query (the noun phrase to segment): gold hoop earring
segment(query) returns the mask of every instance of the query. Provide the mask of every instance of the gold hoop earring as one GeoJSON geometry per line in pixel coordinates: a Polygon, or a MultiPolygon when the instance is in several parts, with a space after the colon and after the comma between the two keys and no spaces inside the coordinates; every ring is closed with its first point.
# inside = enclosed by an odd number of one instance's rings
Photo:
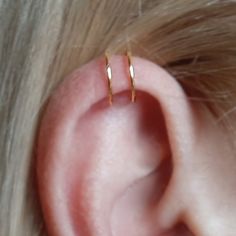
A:
{"type": "Polygon", "coordinates": [[[128,64],[129,68],[129,72],[131,87],[131,101],[134,102],[136,101],[136,97],[135,84],[135,76],[134,67],[132,63],[132,59],[131,52],[127,51],[128,64]]]}
{"type": "Polygon", "coordinates": [[[109,61],[109,57],[108,53],[105,53],[105,57],[106,69],[107,76],[108,86],[108,92],[109,104],[112,105],[113,101],[112,83],[112,71],[109,61]]]}

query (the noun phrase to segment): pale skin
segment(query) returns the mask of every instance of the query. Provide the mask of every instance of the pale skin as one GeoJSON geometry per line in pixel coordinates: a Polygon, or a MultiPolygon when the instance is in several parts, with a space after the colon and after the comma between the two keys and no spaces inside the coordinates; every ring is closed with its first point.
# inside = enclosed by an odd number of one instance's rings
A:
{"type": "Polygon", "coordinates": [[[109,106],[107,84],[104,63],[104,58],[95,59],[65,79],[52,96],[44,113],[40,127],[37,148],[37,167],[40,198],[46,225],[49,235],[56,236],[117,236],[121,235],[136,236],[184,236],[188,235],[203,236],[234,236],[236,231],[236,160],[226,133],[222,127],[216,124],[212,115],[201,103],[190,101],[175,78],[158,66],[146,60],[134,56],[133,61],[135,73],[135,86],[137,93],[136,103],[130,103],[130,82],[128,78],[126,60],[125,56],[113,56],[110,61],[112,69],[113,104],[109,106]],[[179,227],[180,223],[187,227],[179,227]]]}

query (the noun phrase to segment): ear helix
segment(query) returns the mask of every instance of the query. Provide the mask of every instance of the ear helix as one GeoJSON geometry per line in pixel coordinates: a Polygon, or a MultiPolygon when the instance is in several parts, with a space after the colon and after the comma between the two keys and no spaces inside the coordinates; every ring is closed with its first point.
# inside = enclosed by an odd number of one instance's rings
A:
{"type": "MultiPolygon", "coordinates": [[[[136,99],[135,80],[135,76],[134,67],[132,63],[132,56],[130,51],[127,51],[126,55],[128,63],[128,72],[130,81],[131,91],[131,102],[135,103],[136,99]]],[[[110,56],[106,51],[105,56],[106,73],[107,77],[108,93],[109,104],[112,105],[113,103],[113,97],[112,80],[112,70],[110,62],[110,56]]]]}

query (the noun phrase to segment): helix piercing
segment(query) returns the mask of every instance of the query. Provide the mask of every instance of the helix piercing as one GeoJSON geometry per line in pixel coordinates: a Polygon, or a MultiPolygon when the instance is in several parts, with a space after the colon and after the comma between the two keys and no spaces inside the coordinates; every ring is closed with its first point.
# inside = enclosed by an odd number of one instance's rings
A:
{"type": "Polygon", "coordinates": [[[131,85],[131,101],[134,102],[136,101],[136,97],[135,84],[135,76],[134,67],[132,63],[132,59],[131,52],[127,51],[126,55],[127,53],[127,55],[129,70],[130,81],[131,85]]]}
{"type": "Polygon", "coordinates": [[[112,71],[109,61],[109,57],[108,53],[105,53],[105,57],[106,69],[107,76],[108,86],[108,92],[109,104],[112,105],[113,101],[112,83],[112,71]]]}

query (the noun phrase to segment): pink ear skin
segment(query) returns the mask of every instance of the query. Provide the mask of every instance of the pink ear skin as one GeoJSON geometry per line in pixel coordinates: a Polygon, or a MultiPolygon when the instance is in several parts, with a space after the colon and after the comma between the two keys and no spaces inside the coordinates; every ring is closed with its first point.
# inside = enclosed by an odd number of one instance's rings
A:
{"type": "Polygon", "coordinates": [[[130,83],[128,73],[127,58],[123,56],[113,56],[110,62],[112,70],[112,82],[114,101],[111,107],[108,102],[108,92],[104,58],[96,59],[85,65],[64,80],[52,96],[43,117],[40,128],[37,150],[37,168],[40,197],[45,220],[49,234],[54,236],[114,236],[123,235],[136,236],[179,235],[183,236],[192,235],[226,235],[223,227],[219,226],[220,220],[229,221],[232,217],[226,210],[219,217],[216,209],[224,197],[233,206],[233,202],[229,201],[230,189],[234,183],[232,179],[234,162],[229,158],[222,163],[222,155],[230,155],[220,129],[214,128],[211,116],[204,111],[199,104],[191,103],[176,80],[161,68],[145,59],[134,57],[133,62],[135,73],[135,83],[137,94],[137,103],[130,103],[130,83]],[[229,178],[231,182],[225,185],[226,192],[222,193],[216,184],[211,188],[215,180],[220,181],[223,175],[229,178]],[[225,147],[218,151],[215,145],[223,142],[225,147]],[[219,171],[224,174],[219,176],[219,171]],[[210,165],[212,170],[207,169],[210,165]],[[216,157],[218,162],[214,163],[216,157]]]}

